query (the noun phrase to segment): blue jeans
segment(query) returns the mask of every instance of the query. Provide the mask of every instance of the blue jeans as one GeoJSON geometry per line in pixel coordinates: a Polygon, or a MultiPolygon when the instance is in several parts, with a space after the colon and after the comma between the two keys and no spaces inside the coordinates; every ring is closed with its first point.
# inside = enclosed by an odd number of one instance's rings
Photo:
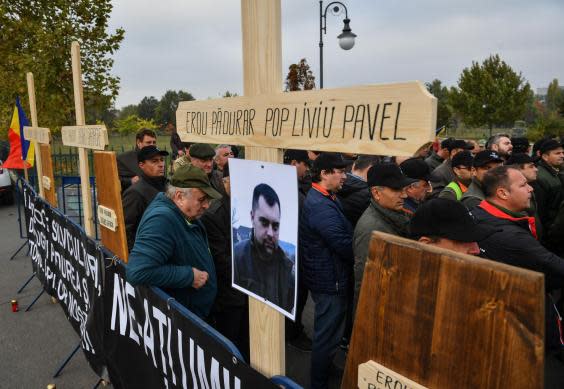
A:
{"type": "Polygon", "coordinates": [[[345,322],[345,317],[347,305],[347,300],[346,296],[331,295],[316,293],[310,293],[315,304],[314,321],[314,329],[311,360],[311,389],[327,389],[330,369],[339,343],[343,334],[345,322]]]}

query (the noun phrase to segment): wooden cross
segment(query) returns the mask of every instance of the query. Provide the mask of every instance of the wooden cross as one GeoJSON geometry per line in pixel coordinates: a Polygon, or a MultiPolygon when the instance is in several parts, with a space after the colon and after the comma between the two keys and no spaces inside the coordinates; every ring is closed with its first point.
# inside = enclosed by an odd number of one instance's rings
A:
{"type": "Polygon", "coordinates": [[[84,225],[86,233],[90,236],[94,236],[94,228],[90,190],[89,164],[88,160],[87,149],[99,150],[94,152],[94,170],[98,188],[97,192],[98,200],[98,217],[101,227],[101,243],[120,258],[126,261],[128,256],[123,211],[121,200],[121,187],[118,176],[115,152],[103,151],[108,143],[107,128],[103,125],[85,125],[85,121],[80,56],[80,48],[78,42],[73,42],[71,48],[74,94],[76,117],[76,126],[65,126],[61,129],[63,145],[79,148],[79,168],[81,180],[81,189],[84,213],[84,225]]]}
{"type": "MultiPolygon", "coordinates": [[[[281,45],[281,0],[241,0],[243,43],[244,97],[180,103],[176,114],[178,133],[183,141],[190,142],[238,144],[246,146],[245,153],[247,159],[282,163],[282,148],[384,155],[411,155],[423,144],[433,139],[436,122],[437,100],[418,82],[328,90],[281,93],[282,80],[281,45]]],[[[285,374],[284,316],[257,300],[249,298],[250,320],[251,365],[266,376],[285,374]]]]}

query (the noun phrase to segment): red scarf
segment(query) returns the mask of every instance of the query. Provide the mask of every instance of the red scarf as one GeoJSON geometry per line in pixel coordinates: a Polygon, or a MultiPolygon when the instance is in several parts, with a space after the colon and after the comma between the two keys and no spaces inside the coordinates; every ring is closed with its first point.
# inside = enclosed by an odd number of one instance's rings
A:
{"type": "Polygon", "coordinates": [[[336,195],[331,193],[323,187],[317,183],[312,183],[312,188],[318,191],[325,196],[327,196],[331,198],[332,200],[336,200],[336,195]]]}
{"type": "Polygon", "coordinates": [[[538,239],[537,234],[535,218],[530,216],[518,217],[514,217],[509,215],[503,211],[491,204],[484,199],[479,205],[482,209],[491,215],[498,218],[513,221],[519,221],[526,220],[528,223],[530,231],[536,240],[538,239]]]}

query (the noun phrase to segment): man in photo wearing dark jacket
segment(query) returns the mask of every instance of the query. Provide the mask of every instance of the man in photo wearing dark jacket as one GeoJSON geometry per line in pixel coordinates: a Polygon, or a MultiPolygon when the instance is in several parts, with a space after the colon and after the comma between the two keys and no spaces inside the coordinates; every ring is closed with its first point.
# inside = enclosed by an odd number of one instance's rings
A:
{"type": "Polygon", "coordinates": [[[227,162],[223,167],[223,179],[225,194],[221,199],[213,202],[201,218],[207,232],[209,245],[215,266],[217,278],[217,295],[212,312],[214,327],[223,335],[234,343],[248,361],[249,359],[249,322],[248,299],[246,295],[232,287],[231,223],[231,211],[229,166],[227,162]]]}
{"type": "MultiPolygon", "coordinates": [[[[484,176],[483,186],[486,199],[472,211],[479,223],[495,227],[498,231],[479,243],[484,257],[511,265],[539,272],[545,274],[545,287],[548,294],[545,300],[546,332],[545,339],[545,352],[549,355],[562,349],[556,319],[557,315],[553,305],[550,293],[564,285],[564,259],[549,251],[538,242],[536,232],[535,219],[527,214],[533,189],[528,185],[527,180],[519,170],[509,166],[500,166],[491,170],[484,176]]],[[[562,387],[562,383],[558,386],[546,386],[549,387],[562,387]]]]}
{"type": "Polygon", "coordinates": [[[134,286],[138,285],[155,286],[161,288],[195,314],[204,319],[208,318],[214,302],[217,290],[216,274],[213,259],[208,246],[206,231],[199,219],[208,207],[210,199],[218,199],[222,196],[212,188],[206,175],[202,170],[191,165],[186,165],[176,170],[165,193],[159,193],[147,208],[138,228],[136,239],[126,267],[126,277],[128,282],[134,286]]]}
{"type": "Polygon", "coordinates": [[[145,128],[138,131],[136,135],[136,142],[135,149],[122,153],[117,156],[117,161],[118,173],[121,185],[122,193],[130,186],[139,180],[142,173],[139,167],[137,157],[137,152],[144,147],[157,144],[157,140],[155,132],[145,128]]]}
{"type": "Polygon", "coordinates": [[[313,163],[312,172],[313,187],[308,193],[300,219],[299,232],[302,239],[300,248],[303,252],[303,276],[314,302],[314,328],[311,364],[311,389],[327,388],[332,361],[343,333],[345,316],[347,305],[347,295],[349,279],[353,262],[352,239],[352,228],[344,214],[340,203],[335,194],[340,190],[346,178],[345,170],[346,164],[341,155],[336,153],[321,153],[313,163]]]}
{"type": "Polygon", "coordinates": [[[166,151],[161,151],[155,145],[143,147],[137,154],[139,168],[142,172],[138,181],[127,189],[123,194],[123,205],[127,242],[129,252],[133,248],[136,232],[144,212],[157,194],[165,191],[166,179],[164,176],[164,157],[170,154],[166,151]]]}
{"type": "Polygon", "coordinates": [[[503,160],[495,151],[487,150],[477,153],[473,160],[472,173],[472,181],[468,189],[463,195],[461,199],[462,204],[469,210],[471,210],[479,204],[485,197],[482,187],[482,181],[484,176],[489,170],[502,164],[503,164],[503,160]]]}

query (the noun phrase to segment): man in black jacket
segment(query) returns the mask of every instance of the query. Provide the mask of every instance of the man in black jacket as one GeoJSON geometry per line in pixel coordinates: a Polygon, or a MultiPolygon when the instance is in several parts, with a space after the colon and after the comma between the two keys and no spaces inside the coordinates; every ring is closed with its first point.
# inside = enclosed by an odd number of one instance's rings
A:
{"type": "Polygon", "coordinates": [[[248,362],[249,358],[249,324],[248,301],[246,295],[232,287],[231,225],[230,183],[228,162],[223,169],[224,196],[219,200],[212,202],[209,208],[201,218],[207,232],[208,240],[216,271],[218,292],[212,311],[213,325],[219,332],[234,343],[248,362]]]}
{"type": "Polygon", "coordinates": [[[136,144],[135,149],[122,153],[117,156],[117,161],[118,173],[121,185],[122,193],[133,184],[138,181],[142,173],[139,167],[137,157],[137,152],[144,147],[157,144],[157,140],[155,132],[147,128],[143,128],[136,133],[136,144]]]}
{"type": "Polygon", "coordinates": [[[564,285],[564,259],[549,251],[538,242],[536,232],[535,218],[527,214],[533,189],[529,186],[525,177],[519,170],[509,166],[499,166],[487,172],[482,182],[483,189],[486,197],[472,212],[475,216],[479,224],[485,224],[495,227],[498,231],[479,243],[484,257],[511,265],[543,273],[545,277],[545,287],[548,294],[546,301],[546,352],[562,349],[556,324],[556,312],[552,306],[550,292],[560,288],[564,285]]]}
{"type": "Polygon", "coordinates": [[[164,157],[170,154],[166,151],[161,151],[156,146],[153,145],[142,148],[137,154],[138,164],[141,173],[138,180],[123,193],[123,203],[127,242],[129,252],[133,247],[136,235],[137,228],[146,209],[157,194],[165,191],[166,179],[164,176],[164,157]]]}

